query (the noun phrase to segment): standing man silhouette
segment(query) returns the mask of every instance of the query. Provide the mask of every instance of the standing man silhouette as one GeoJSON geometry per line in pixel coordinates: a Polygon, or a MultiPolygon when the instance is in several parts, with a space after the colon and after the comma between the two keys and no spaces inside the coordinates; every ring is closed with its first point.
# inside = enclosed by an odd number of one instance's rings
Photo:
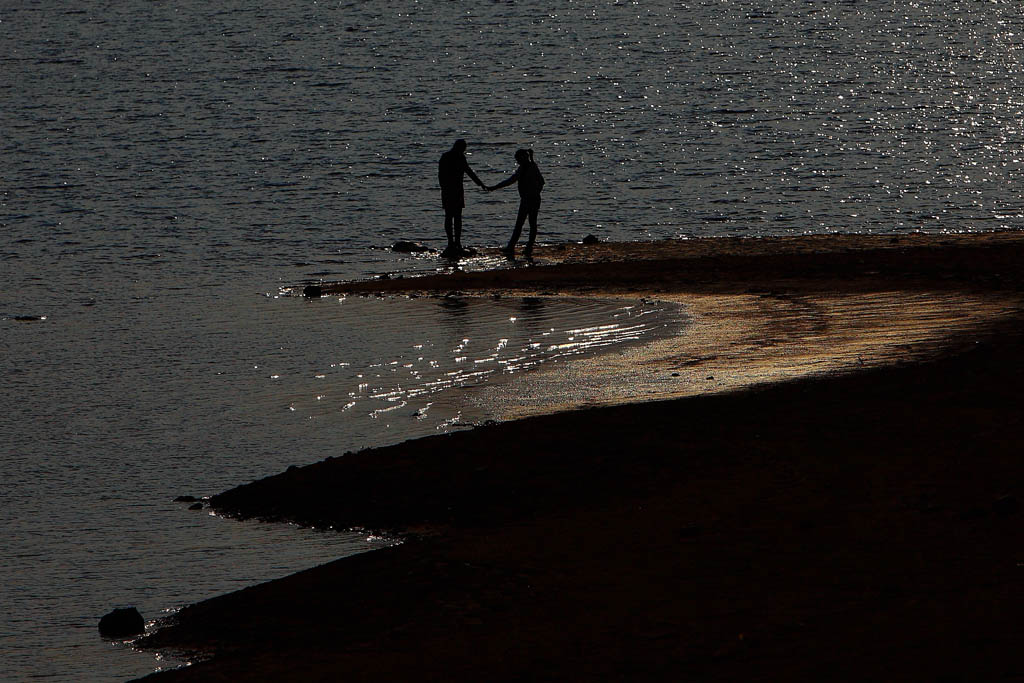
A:
{"type": "Polygon", "coordinates": [[[467,175],[481,188],[486,187],[471,169],[465,156],[467,145],[466,140],[458,139],[450,150],[441,155],[438,167],[438,178],[441,191],[442,206],[445,212],[445,229],[448,245],[442,255],[456,258],[466,253],[461,244],[462,214],[465,203],[463,185],[463,174],[467,175]]]}

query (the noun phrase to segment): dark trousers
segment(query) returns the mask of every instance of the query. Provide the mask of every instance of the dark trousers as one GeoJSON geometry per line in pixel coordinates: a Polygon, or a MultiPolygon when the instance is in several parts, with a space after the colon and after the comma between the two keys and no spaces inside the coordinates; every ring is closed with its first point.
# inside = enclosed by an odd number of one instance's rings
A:
{"type": "Polygon", "coordinates": [[[541,202],[541,197],[538,195],[534,197],[521,197],[521,201],[513,233],[508,244],[508,249],[513,249],[520,238],[523,226],[528,218],[530,225],[530,230],[526,246],[526,249],[532,249],[536,239],[537,229],[538,215],[541,202]]]}
{"type": "Polygon", "coordinates": [[[445,212],[445,219],[444,223],[448,246],[461,247],[462,215],[464,204],[464,195],[461,187],[454,189],[442,190],[442,205],[445,212]]]}

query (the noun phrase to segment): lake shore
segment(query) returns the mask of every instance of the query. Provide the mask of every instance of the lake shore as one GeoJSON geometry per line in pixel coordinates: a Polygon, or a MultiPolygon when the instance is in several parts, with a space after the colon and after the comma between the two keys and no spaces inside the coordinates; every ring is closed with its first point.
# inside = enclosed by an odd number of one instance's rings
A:
{"type": "Polygon", "coordinates": [[[1022,676],[1016,654],[1024,643],[1017,621],[1024,604],[1024,466],[1020,461],[1024,335],[1024,234],[992,233],[975,235],[821,236],[767,239],[721,239],[541,247],[532,267],[323,285],[323,294],[556,295],[664,298],[688,306],[695,324],[679,337],[517,378],[510,390],[531,397],[508,409],[498,424],[335,457],[225,492],[210,502],[225,514],[340,528],[360,527],[407,534],[402,545],[348,558],[187,607],[168,625],[137,644],[147,649],[188,652],[198,663],[151,677],[158,680],[866,680],[986,680],[1022,676]]]}

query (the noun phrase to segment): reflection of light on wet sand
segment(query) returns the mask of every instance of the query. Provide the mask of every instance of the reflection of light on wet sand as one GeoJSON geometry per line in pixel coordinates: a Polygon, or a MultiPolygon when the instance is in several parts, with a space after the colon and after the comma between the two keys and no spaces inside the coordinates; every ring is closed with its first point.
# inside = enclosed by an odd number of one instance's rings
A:
{"type": "Polygon", "coordinates": [[[991,293],[979,296],[957,292],[903,292],[897,291],[842,295],[812,294],[799,296],[743,295],[662,295],[684,304],[694,317],[683,335],[650,339],[645,343],[562,364],[557,370],[545,368],[501,384],[475,389],[470,402],[486,407],[491,418],[504,420],[589,406],[608,405],[730,391],[767,383],[891,364],[941,353],[950,341],[1018,309],[1020,303],[1013,293],[1000,300],[991,293]]]}
{"type": "Polygon", "coordinates": [[[376,307],[372,333],[405,340],[394,358],[379,358],[361,368],[348,368],[349,363],[331,365],[333,374],[313,370],[312,376],[326,381],[326,387],[319,385],[314,401],[293,400],[291,409],[308,412],[311,417],[323,417],[344,412],[353,416],[365,415],[377,420],[403,420],[412,423],[428,420],[443,430],[457,423],[463,394],[450,394],[454,390],[465,390],[572,358],[587,357],[612,348],[676,332],[686,321],[682,308],[672,303],[538,297],[511,297],[503,298],[452,296],[401,302],[385,300],[365,302],[368,307],[376,307]],[[401,315],[394,314],[397,302],[401,315]]]}

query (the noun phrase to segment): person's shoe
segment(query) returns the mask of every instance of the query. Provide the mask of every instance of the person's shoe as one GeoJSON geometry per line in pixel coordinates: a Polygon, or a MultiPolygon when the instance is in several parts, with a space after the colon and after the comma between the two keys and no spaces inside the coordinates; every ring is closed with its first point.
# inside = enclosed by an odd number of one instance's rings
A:
{"type": "Polygon", "coordinates": [[[507,246],[501,250],[502,254],[509,258],[514,258],[515,254],[514,246],[507,246]]]}

